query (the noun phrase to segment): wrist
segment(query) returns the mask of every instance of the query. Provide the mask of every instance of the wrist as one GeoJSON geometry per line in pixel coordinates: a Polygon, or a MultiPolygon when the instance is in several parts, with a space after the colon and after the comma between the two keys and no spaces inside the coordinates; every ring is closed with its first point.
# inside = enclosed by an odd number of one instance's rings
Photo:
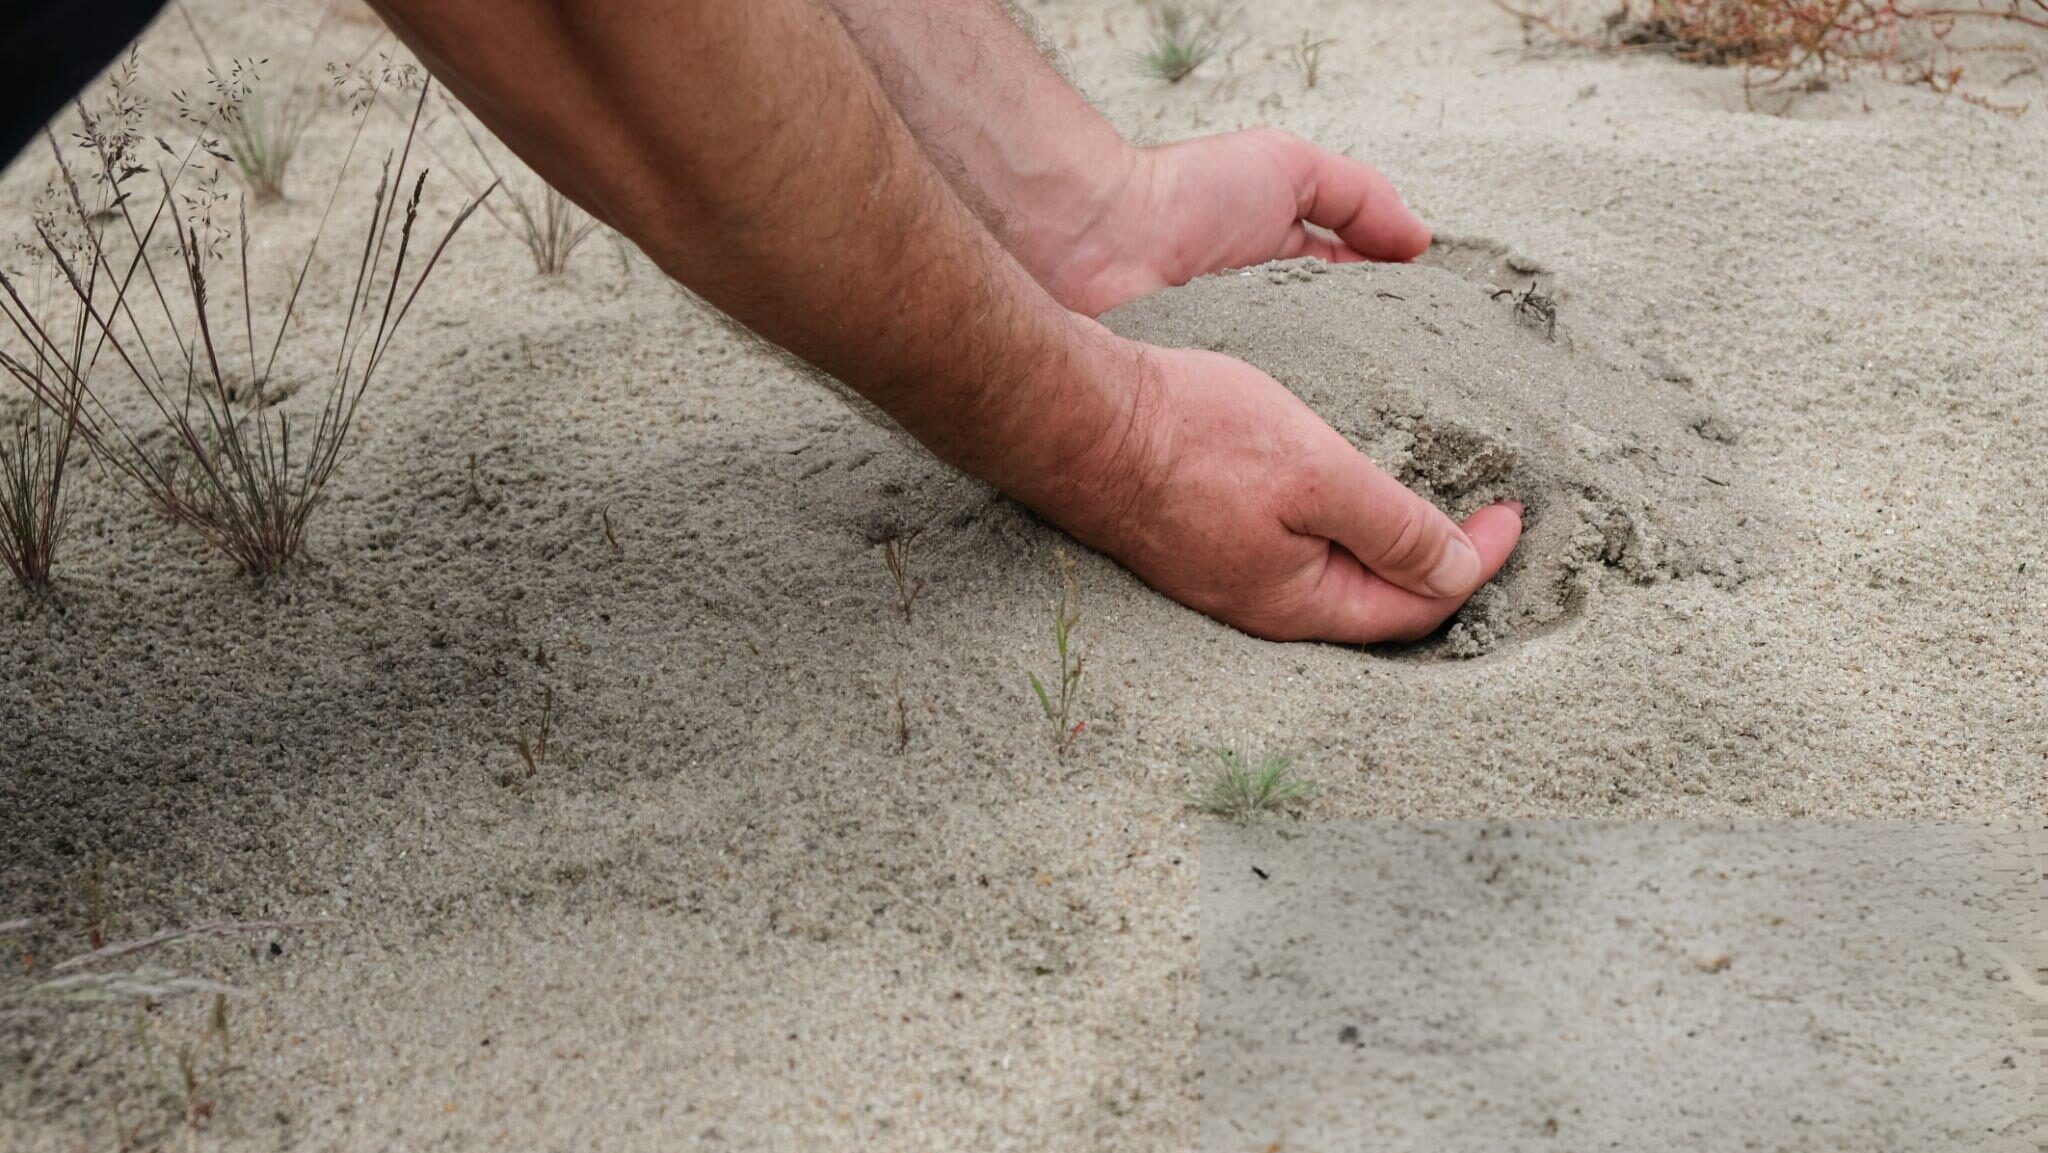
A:
{"type": "Polygon", "coordinates": [[[1029,421],[1019,426],[1001,463],[986,477],[1014,498],[1056,522],[1083,541],[1097,545],[1115,537],[1130,514],[1160,482],[1166,455],[1163,439],[1168,425],[1160,418],[1163,393],[1151,352],[1145,345],[1118,337],[1091,318],[1070,314],[1073,333],[1072,343],[1027,385],[1029,421]]]}
{"type": "Polygon", "coordinates": [[[1004,244],[1059,300],[1072,303],[1067,283],[1091,275],[1096,266],[1109,258],[1126,223],[1121,219],[1149,178],[1151,153],[1128,143],[1105,122],[1079,146],[1058,145],[1047,156],[1048,164],[1034,164],[1031,157],[1018,157],[1011,163],[996,227],[1004,244]]]}

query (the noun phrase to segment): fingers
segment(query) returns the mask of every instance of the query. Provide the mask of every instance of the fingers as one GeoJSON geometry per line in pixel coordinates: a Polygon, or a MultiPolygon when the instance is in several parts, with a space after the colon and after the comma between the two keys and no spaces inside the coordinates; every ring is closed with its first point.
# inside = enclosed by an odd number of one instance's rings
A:
{"type": "MultiPolygon", "coordinates": [[[[1321,581],[1302,622],[1306,635],[1335,642],[1360,644],[1418,640],[1431,634],[1465,603],[1470,595],[1442,598],[1423,597],[1394,585],[1364,568],[1347,550],[1333,547],[1321,581]]],[[[1464,523],[1464,532],[1474,543],[1481,559],[1481,577],[1475,587],[1494,577],[1520,538],[1522,506],[1509,502],[1482,509],[1464,523]]]]}
{"type": "MultiPolygon", "coordinates": [[[[1402,201],[1390,182],[1371,166],[1321,148],[1286,133],[1273,132],[1296,193],[1299,218],[1334,233],[1346,248],[1367,260],[1400,262],[1410,260],[1427,249],[1432,239],[1429,229],[1402,201]]],[[[1345,259],[1341,252],[1326,253],[1318,249],[1330,247],[1328,240],[1300,228],[1301,239],[1290,238],[1290,245],[1299,244],[1297,255],[1312,255],[1334,260],[1345,259]]]]}
{"type": "Polygon", "coordinates": [[[1480,554],[1482,565],[1481,585],[1492,579],[1498,572],[1519,541],[1523,528],[1523,505],[1517,501],[1503,501],[1482,509],[1466,519],[1462,526],[1480,554]]]}
{"type": "Polygon", "coordinates": [[[1384,472],[1340,438],[1331,437],[1331,446],[1313,466],[1312,479],[1289,527],[1336,542],[1384,580],[1425,598],[1465,597],[1482,582],[1483,561],[1473,541],[1440,510],[1384,472]]]}
{"type": "Polygon", "coordinates": [[[1292,227],[1274,257],[1277,261],[1306,256],[1321,260],[1327,263],[1344,263],[1357,262],[1365,258],[1342,242],[1311,231],[1298,221],[1292,227]]]}

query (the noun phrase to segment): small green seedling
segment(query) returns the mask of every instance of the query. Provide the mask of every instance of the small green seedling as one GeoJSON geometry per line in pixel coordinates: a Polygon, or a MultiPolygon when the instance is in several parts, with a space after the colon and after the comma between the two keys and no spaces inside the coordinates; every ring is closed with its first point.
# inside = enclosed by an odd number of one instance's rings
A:
{"type": "Polygon", "coordinates": [[[209,1033],[218,1040],[220,1070],[224,1072],[232,1065],[232,1046],[226,993],[217,991],[213,997],[209,1018],[209,1033]]]}
{"type": "Polygon", "coordinates": [[[187,1147],[199,1148],[199,1135],[211,1124],[220,1106],[219,1084],[233,1069],[228,1059],[226,992],[216,992],[206,1024],[196,1037],[184,1032],[177,1023],[161,1015],[160,1005],[146,1003],[136,1010],[131,1031],[137,1059],[155,1083],[164,1109],[177,1118],[185,1131],[187,1147]],[[218,1044],[219,1056],[212,1080],[206,1077],[200,1065],[209,1043],[218,1044]],[[167,1070],[158,1055],[168,1055],[171,1068],[167,1070]]]}
{"type": "Polygon", "coordinates": [[[1220,764],[1210,777],[1190,798],[1190,806],[1210,815],[1244,823],[1261,814],[1280,810],[1307,799],[1314,787],[1293,775],[1291,759],[1267,753],[1254,765],[1249,757],[1233,749],[1220,748],[1215,751],[1220,764]]]}
{"type": "Polygon", "coordinates": [[[1222,9],[1218,8],[1199,15],[1192,14],[1180,3],[1167,2],[1160,4],[1153,17],[1150,45],[1138,57],[1144,72],[1170,83],[1177,83],[1193,73],[1213,56],[1222,43],[1222,9]]]}
{"type": "Polygon", "coordinates": [[[1054,632],[1060,667],[1055,691],[1050,691],[1035,673],[1030,675],[1030,684],[1046,717],[1054,725],[1058,755],[1065,755],[1086,727],[1085,722],[1071,721],[1083,677],[1083,659],[1073,641],[1073,634],[1081,619],[1080,597],[1072,558],[1062,549],[1055,549],[1054,555],[1061,582],[1060,596],[1054,607],[1054,632]]]}

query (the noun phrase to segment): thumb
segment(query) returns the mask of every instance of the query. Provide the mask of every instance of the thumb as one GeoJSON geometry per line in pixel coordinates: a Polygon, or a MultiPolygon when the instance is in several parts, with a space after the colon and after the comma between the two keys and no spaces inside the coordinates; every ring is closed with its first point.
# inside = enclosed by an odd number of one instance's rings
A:
{"type": "Polygon", "coordinates": [[[1270,130],[1283,158],[1283,168],[1294,189],[1298,218],[1331,231],[1350,249],[1367,260],[1397,262],[1408,261],[1425,251],[1432,241],[1430,230],[1403,201],[1389,180],[1369,164],[1324,149],[1285,132],[1270,130]]]}
{"type": "Polygon", "coordinates": [[[1440,510],[1390,476],[1341,439],[1313,468],[1313,482],[1296,529],[1336,542],[1384,580],[1422,596],[1434,598],[1463,598],[1475,590],[1485,577],[1483,560],[1469,535],[1440,510]]]}
{"type": "MultiPolygon", "coordinates": [[[[1394,586],[1365,570],[1347,550],[1334,544],[1327,546],[1329,558],[1314,598],[1295,627],[1299,635],[1344,643],[1370,643],[1418,640],[1431,634],[1466,603],[1463,599],[1423,597],[1394,586]]],[[[1462,526],[1478,546],[1484,564],[1483,576],[1490,580],[1505,562],[1521,535],[1521,506],[1510,502],[1479,510],[1462,526]]]]}

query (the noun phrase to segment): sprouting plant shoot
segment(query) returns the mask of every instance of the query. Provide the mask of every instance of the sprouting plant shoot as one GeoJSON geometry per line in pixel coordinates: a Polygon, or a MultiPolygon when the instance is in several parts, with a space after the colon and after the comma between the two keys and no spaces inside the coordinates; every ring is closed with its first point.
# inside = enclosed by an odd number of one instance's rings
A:
{"type": "Polygon", "coordinates": [[[1311,33],[1305,31],[1299,41],[1290,48],[1290,58],[1296,70],[1301,76],[1306,88],[1313,89],[1318,83],[1323,52],[1338,41],[1333,38],[1313,38],[1311,33]]]}
{"type": "Polygon", "coordinates": [[[1074,631],[1081,619],[1080,597],[1072,558],[1062,549],[1055,549],[1054,555],[1060,580],[1060,594],[1054,606],[1053,623],[1059,666],[1055,690],[1049,690],[1036,674],[1030,674],[1030,684],[1047,719],[1054,726],[1057,752],[1065,756],[1087,725],[1072,719],[1083,676],[1083,658],[1074,642],[1074,631]]]}
{"type": "Polygon", "coordinates": [[[1184,4],[1169,1],[1159,5],[1153,16],[1150,43],[1138,58],[1145,72],[1169,83],[1177,83],[1193,73],[1215,54],[1223,40],[1221,8],[1201,14],[1191,14],[1184,4]]]}
{"type": "Polygon", "coordinates": [[[547,761],[552,734],[553,714],[553,692],[551,687],[545,687],[536,733],[531,738],[523,729],[515,735],[515,748],[526,769],[526,776],[530,779],[536,776],[547,761]]]}
{"type": "Polygon", "coordinates": [[[89,860],[80,878],[80,889],[87,915],[87,940],[91,949],[97,950],[106,946],[106,932],[113,908],[108,889],[109,860],[105,855],[98,855],[89,860]]]}
{"type": "Polygon", "coordinates": [[[1313,787],[1293,776],[1291,759],[1268,753],[1255,763],[1246,755],[1228,747],[1214,750],[1220,764],[1190,799],[1190,804],[1199,811],[1221,818],[1243,822],[1263,813],[1278,810],[1306,799],[1313,787]]]}
{"type": "MultiPolygon", "coordinates": [[[[50,414],[76,413],[76,433],[113,476],[168,519],[192,529],[251,576],[276,573],[299,555],[309,518],[321,504],[368,390],[410,308],[454,235],[481,202],[474,199],[457,213],[406,289],[402,287],[425,182],[423,171],[404,194],[411,145],[427,93],[424,83],[396,163],[389,156],[375,187],[324,395],[310,432],[283,410],[279,362],[301,293],[363,129],[359,126],[270,339],[259,342],[245,204],[236,230],[219,220],[228,197],[204,158],[227,159],[213,133],[224,113],[219,102],[189,113],[197,131],[183,151],[140,131],[140,102],[124,94],[127,73],[102,115],[80,108],[79,149],[87,155],[89,197],[62,146],[45,134],[58,163],[60,208],[36,219],[36,237],[89,321],[85,341],[66,341],[11,279],[0,274],[0,320],[27,349],[0,361],[0,368],[50,414]],[[145,427],[131,425],[137,406],[107,403],[101,370],[131,379],[144,397],[145,427]],[[222,264],[241,300],[223,315],[212,288],[222,264]],[[156,196],[137,196],[154,183],[156,196]]],[[[386,76],[409,84],[409,70],[386,76]]]]}
{"type": "Polygon", "coordinates": [[[892,687],[894,692],[896,721],[896,751],[900,754],[908,750],[912,736],[907,705],[902,688],[900,670],[892,675],[892,687]]]}
{"type": "Polygon", "coordinates": [[[892,528],[884,532],[882,540],[885,564],[894,582],[897,607],[907,625],[912,621],[915,601],[924,592],[927,583],[924,579],[911,577],[908,570],[910,543],[918,533],[903,534],[892,528]]]}

